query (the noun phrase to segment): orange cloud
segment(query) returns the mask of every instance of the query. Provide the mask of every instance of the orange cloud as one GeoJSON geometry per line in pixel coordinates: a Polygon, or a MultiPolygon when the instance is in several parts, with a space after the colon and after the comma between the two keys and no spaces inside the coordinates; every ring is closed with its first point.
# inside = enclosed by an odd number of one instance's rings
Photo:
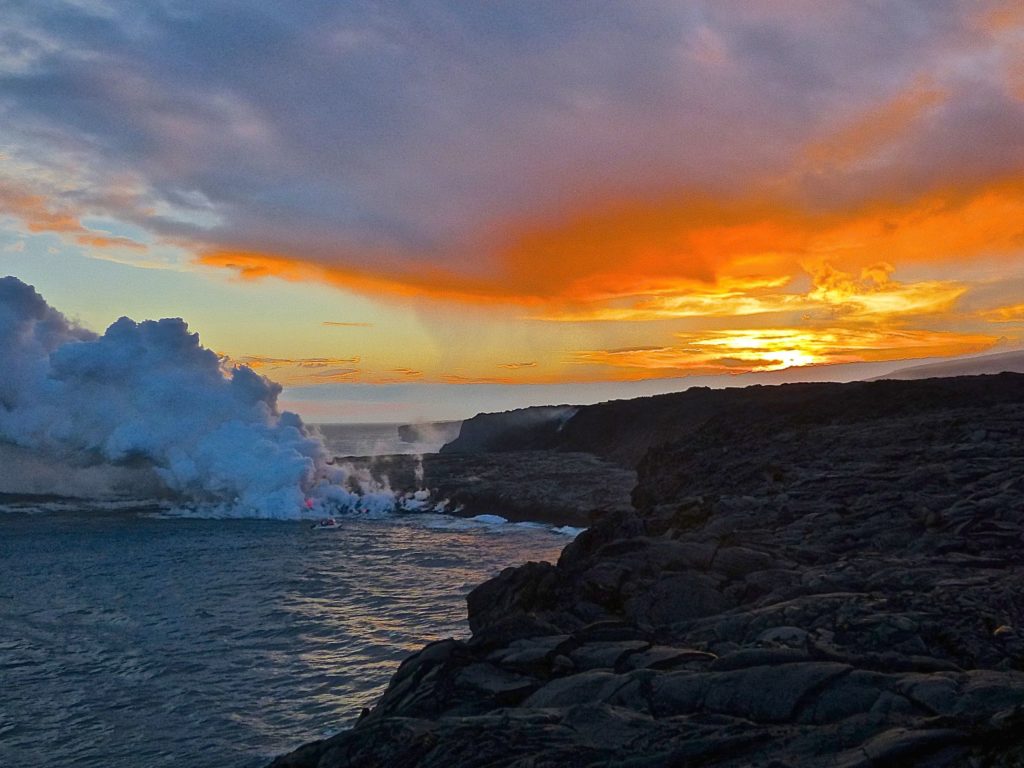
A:
{"type": "Polygon", "coordinates": [[[85,232],[78,218],[65,210],[51,206],[45,196],[31,193],[23,187],[7,181],[0,181],[0,205],[5,213],[22,220],[29,232],[85,232]]]}
{"type": "MultiPolygon", "coordinates": [[[[233,270],[242,280],[259,280],[272,277],[292,282],[310,282],[323,283],[374,296],[409,298],[421,297],[478,303],[489,302],[502,297],[501,287],[493,282],[468,278],[450,270],[428,266],[420,270],[398,267],[376,274],[366,268],[354,268],[337,264],[322,264],[281,254],[219,248],[202,251],[196,258],[197,263],[207,266],[233,270]]],[[[365,261],[372,264],[375,260],[369,253],[365,261]]]]}
{"type": "Polygon", "coordinates": [[[360,357],[335,358],[331,357],[299,358],[256,356],[233,357],[221,354],[224,368],[229,369],[234,366],[245,365],[268,376],[278,383],[291,386],[338,381],[351,381],[360,376],[362,369],[351,367],[360,364],[360,357]]]}
{"type": "MultiPolygon", "coordinates": [[[[962,354],[984,350],[999,338],[977,326],[956,333],[932,327],[967,320],[951,314],[971,285],[955,280],[930,278],[896,279],[905,272],[942,274],[951,265],[961,273],[970,260],[1016,262],[1024,252],[1024,178],[1010,177],[980,185],[936,189],[912,198],[877,199],[840,209],[816,210],[781,197],[758,202],[694,195],[608,205],[491,234],[490,256],[473,276],[445,272],[374,275],[368,265],[361,271],[260,254],[206,254],[204,263],[233,266],[245,277],[280,275],[288,279],[317,279],[385,295],[520,306],[533,319],[574,323],[713,319],[717,329],[733,318],[748,318],[738,329],[709,331],[640,349],[567,351],[561,359],[546,359],[528,372],[530,382],[579,378],[632,378],[774,370],[782,367],[962,354]]],[[[446,383],[518,384],[523,378],[487,376],[483,360],[479,369],[439,376],[446,383]]],[[[981,323],[997,318],[973,316],[981,323]]]]}
{"type": "MultiPolygon", "coordinates": [[[[716,286],[727,286],[749,296],[749,289],[770,286],[826,262],[855,273],[880,261],[895,264],[958,262],[981,257],[1018,257],[1024,246],[1024,178],[1014,177],[976,187],[937,189],[910,200],[878,200],[835,211],[814,211],[783,199],[758,202],[686,194],[660,201],[611,204],[544,222],[510,225],[504,232],[494,231],[480,245],[479,273],[467,275],[450,268],[374,268],[319,263],[279,254],[211,249],[198,257],[202,264],[235,270],[244,280],[272,277],[295,281],[320,281],[379,296],[422,297],[481,303],[504,302],[541,308],[537,315],[545,317],[603,302],[608,307],[624,297],[644,295],[718,293],[716,286]]],[[[369,253],[362,264],[377,263],[369,253]]],[[[755,303],[747,312],[762,311],[755,303]]]]}
{"type": "MultiPolygon", "coordinates": [[[[275,278],[326,283],[379,297],[511,306],[535,320],[582,323],[708,318],[719,328],[730,318],[744,318],[743,327],[822,325],[835,332],[833,339],[822,328],[800,331],[811,335],[804,346],[749,347],[730,353],[726,339],[709,331],[706,340],[723,348],[688,342],[572,353],[572,360],[621,370],[691,372],[751,370],[852,359],[890,359],[879,355],[931,355],[975,351],[991,341],[988,335],[905,329],[949,314],[970,286],[958,281],[919,276],[929,266],[941,277],[946,264],[962,267],[971,260],[1019,260],[1024,252],[1024,175],[1008,172],[1006,177],[973,184],[951,184],[914,195],[894,194],[829,207],[805,201],[787,178],[760,187],[743,198],[705,191],[681,190],[647,198],[592,201],[581,193],[579,205],[535,217],[501,221],[462,239],[447,253],[403,253],[392,250],[340,251],[334,260],[229,248],[206,248],[197,257],[200,264],[234,271],[243,280],[275,278]]],[[[924,80],[887,102],[845,124],[806,150],[806,159],[823,166],[842,166],[890,146],[943,102],[946,93],[924,80]]],[[[34,232],[55,231],[91,248],[146,248],[132,240],[89,231],[70,207],[0,180],[0,206],[34,232]]],[[[439,373],[397,369],[375,373],[358,368],[359,358],[313,358],[302,360],[251,357],[239,361],[274,373],[285,384],[321,379],[375,381],[437,378],[439,373]]],[[[535,350],[504,351],[514,362],[481,361],[470,373],[450,373],[440,378],[451,383],[515,383],[565,377],[552,357],[520,363],[512,355],[536,355],[535,350]],[[517,374],[515,378],[486,376],[496,366],[517,374]]],[[[985,322],[1016,322],[994,310],[970,317],[985,322]]],[[[326,327],[369,327],[370,323],[323,321],[326,327]]]]}
{"type": "Polygon", "coordinates": [[[423,372],[419,370],[403,367],[399,368],[391,369],[391,372],[399,374],[407,378],[419,378],[423,376],[423,372]]]}
{"type": "Polygon", "coordinates": [[[494,376],[457,373],[444,373],[432,380],[443,383],[452,384],[477,384],[500,385],[543,384],[563,383],[567,381],[579,380],[576,378],[570,378],[558,373],[548,373],[532,375],[528,380],[517,376],[494,376]]]}
{"type": "Polygon", "coordinates": [[[862,269],[859,280],[827,263],[814,264],[807,270],[812,282],[811,288],[803,293],[784,289],[792,280],[788,277],[766,280],[724,279],[712,286],[684,284],[646,296],[633,297],[627,302],[617,302],[615,306],[598,305],[583,309],[572,308],[541,315],[541,319],[566,322],[601,321],[645,321],[676,318],[725,318],[791,312],[819,315],[882,319],[891,316],[928,314],[948,311],[967,288],[950,281],[927,281],[905,284],[889,279],[894,267],[881,262],[862,269]]]}
{"type": "Polygon", "coordinates": [[[778,201],[718,199],[695,192],[656,201],[637,201],[613,203],[545,223],[520,225],[519,232],[509,232],[497,254],[502,283],[509,292],[567,303],[588,302],[663,290],[684,281],[694,284],[710,284],[723,275],[753,279],[778,278],[780,262],[789,262],[806,248],[808,233],[804,215],[778,201]]]}
{"type": "Polygon", "coordinates": [[[387,384],[407,384],[411,382],[419,382],[423,380],[424,372],[420,370],[404,367],[388,369],[382,374],[371,374],[364,373],[361,379],[362,382],[376,385],[387,384]]]}
{"type": "Polygon", "coordinates": [[[982,28],[994,33],[1009,31],[1024,27],[1024,8],[1018,0],[1010,0],[985,11],[980,15],[979,21],[982,28]]]}
{"type": "Polygon", "coordinates": [[[226,358],[233,364],[245,365],[255,370],[264,369],[269,369],[273,370],[290,367],[305,368],[324,368],[333,366],[359,364],[360,357],[340,358],[280,358],[260,356],[244,356],[239,358],[226,358]]]}
{"type": "Polygon", "coordinates": [[[981,318],[989,322],[1007,323],[1010,322],[1024,322],[1024,303],[1001,307],[984,311],[978,314],[981,318]]]}
{"type": "Polygon", "coordinates": [[[777,370],[790,367],[865,361],[883,361],[913,357],[958,355],[984,350],[998,342],[996,337],[984,334],[970,334],[917,330],[830,327],[822,329],[779,328],[775,329],[743,329],[675,335],[680,343],[670,346],[627,349],[582,351],[574,354],[572,362],[632,370],[635,378],[702,374],[740,373],[777,370]]]}
{"type": "Polygon", "coordinates": [[[256,356],[243,356],[235,357],[220,354],[224,368],[229,369],[234,366],[245,365],[266,375],[284,386],[305,386],[337,382],[379,384],[407,383],[423,380],[425,375],[424,371],[408,367],[399,367],[378,371],[361,367],[362,358],[358,356],[348,357],[324,357],[302,358],[256,356]]]}
{"type": "MultiPolygon", "coordinates": [[[[199,254],[200,264],[233,270],[245,281],[274,277],[286,280],[324,282],[364,293],[485,303],[498,301],[522,305],[588,301],[666,288],[684,279],[699,282],[712,281],[723,266],[739,259],[747,271],[775,264],[775,250],[780,250],[789,261],[806,247],[808,223],[800,223],[800,215],[775,204],[717,199],[696,194],[659,202],[638,201],[612,204],[550,220],[516,223],[478,237],[480,274],[465,275],[453,268],[427,267],[389,267],[376,272],[337,263],[320,263],[288,255],[215,248],[199,254]]],[[[379,262],[371,252],[359,260],[363,265],[379,262]]]]}
{"type": "Polygon", "coordinates": [[[967,288],[948,281],[926,281],[910,284],[899,283],[889,278],[894,268],[884,261],[862,268],[859,280],[827,263],[818,264],[810,270],[814,288],[806,295],[808,310],[827,309],[834,314],[846,314],[864,318],[874,317],[880,319],[895,316],[914,316],[948,311],[967,288]]]}
{"type": "Polygon", "coordinates": [[[1024,101],[1024,6],[1017,0],[1012,0],[984,11],[976,19],[977,26],[991,35],[994,46],[994,51],[1000,55],[1002,67],[1005,71],[1005,82],[1011,95],[1019,101],[1024,101]]]}
{"type": "Polygon", "coordinates": [[[829,166],[846,166],[871,155],[891,145],[907,134],[912,126],[930,111],[947,100],[949,94],[927,78],[920,78],[909,87],[901,91],[885,103],[872,107],[845,125],[838,127],[825,138],[810,145],[806,152],[807,159],[813,167],[820,169],[829,166]]]}
{"type": "Polygon", "coordinates": [[[125,248],[140,251],[144,251],[148,248],[143,244],[125,237],[117,236],[110,236],[87,234],[83,234],[75,236],[75,242],[81,245],[93,248],[125,248]]]}
{"type": "Polygon", "coordinates": [[[143,251],[148,250],[145,245],[126,237],[105,235],[89,229],[82,224],[78,213],[72,210],[68,206],[57,203],[45,196],[30,191],[23,185],[0,179],[0,215],[6,214],[21,220],[29,232],[36,233],[49,232],[73,237],[74,241],[80,245],[93,248],[125,248],[143,251]]]}
{"type": "Polygon", "coordinates": [[[470,376],[454,374],[444,374],[439,378],[443,383],[452,384],[512,384],[521,383],[518,379],[507,377],[470,376]]]}
{"type": "Polygon", "coordinates": [[[325,383],[347,381],[351,381],[357,378],[361,372],[359,369],[343,368],[335,368],[331,369],[317,371],[310,373],[306,376],[292,377],[286,382],[293,385],[305,383],[316,383],[320,384],[325,383]]]}

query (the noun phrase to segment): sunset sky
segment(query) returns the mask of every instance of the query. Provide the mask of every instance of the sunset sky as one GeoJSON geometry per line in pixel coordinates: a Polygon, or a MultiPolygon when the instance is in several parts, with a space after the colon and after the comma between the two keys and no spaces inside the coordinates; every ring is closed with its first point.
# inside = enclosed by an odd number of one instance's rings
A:
{"type": "Polygon", "coordinates": [[[1024,345],[1024,3],[980,0],[709,0],[705,2],[244,2],[169,0],[13,0],[0,7],[0,271],[35,285],[52,305],[97,331],[118,318],[184,317],[207,346],[286,385],[283,401],[314,421],[450,418],[524,402],[569,402],[680,388],[679,377],[769,373],[789,367],[936,358],[1024,345]]]}

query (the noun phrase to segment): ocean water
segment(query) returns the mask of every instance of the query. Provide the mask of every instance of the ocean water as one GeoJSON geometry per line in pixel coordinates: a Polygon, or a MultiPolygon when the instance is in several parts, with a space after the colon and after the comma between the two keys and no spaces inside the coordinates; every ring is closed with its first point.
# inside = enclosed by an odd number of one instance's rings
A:
{"type": "Polygon", "coordinates": [[[544,527],[474,522],[433,515],[403,515],[381,519],[345,518],[339,531],[315,531],[300,522],[166,518],[156,510],[122,504],[113,510],[67,501],[40,505],[8,504],[0,509],[0,766],[91,766],[147,768],[214,765],[224,768],[264,765],[272,756],[342,729],[380,694],[401,659],[430,640],[467,635],[464,597],[475,585],[509,565],[540,559],[553,560],[569,539],[544,527]]]}

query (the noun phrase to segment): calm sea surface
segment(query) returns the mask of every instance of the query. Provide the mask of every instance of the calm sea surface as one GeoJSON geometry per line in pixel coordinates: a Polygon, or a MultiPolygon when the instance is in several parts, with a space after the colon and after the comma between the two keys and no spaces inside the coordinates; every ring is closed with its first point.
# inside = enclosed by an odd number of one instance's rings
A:
{"type": "Polygon", "coordinates": [[[377,697],[402,658],[428,641],[467,634],[464,597],[470,588],[507,566],[533,559],[555,559],[569,538],[540,527],[479,524],[431,515],[345,520],[340,531],[312,531],[307,523],[161,518],[144,510],[84,511],[67,504],[43,513],[0,511],[0,766],[96,766],[146,768],[164,766],[260,766],[279,753],[340,730],[377,697]]]}

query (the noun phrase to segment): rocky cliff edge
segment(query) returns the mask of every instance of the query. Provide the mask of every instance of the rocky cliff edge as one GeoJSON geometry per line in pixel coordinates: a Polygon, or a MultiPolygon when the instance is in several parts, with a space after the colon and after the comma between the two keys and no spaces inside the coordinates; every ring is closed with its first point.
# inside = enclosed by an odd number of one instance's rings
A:
{"type": "Polygon", "coordinates": [[[507,571],[473,591],[468,600],[472,638],[434,643],[403,663],[380,702],[350,730],[277,759],[275,768],[514,766],[727,766],[876,768],[882,766],[1021,766],[1024,757],[1024,376],[1008,374],[967,379],[768,388],[733,399],[680,441],[651,449],[640,464],[633,510],[611,513],[565,548],[557,564],[531,563],[507,571]]]}

